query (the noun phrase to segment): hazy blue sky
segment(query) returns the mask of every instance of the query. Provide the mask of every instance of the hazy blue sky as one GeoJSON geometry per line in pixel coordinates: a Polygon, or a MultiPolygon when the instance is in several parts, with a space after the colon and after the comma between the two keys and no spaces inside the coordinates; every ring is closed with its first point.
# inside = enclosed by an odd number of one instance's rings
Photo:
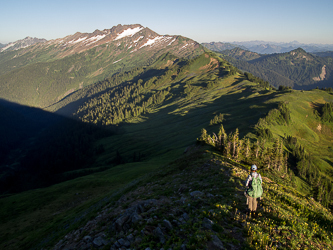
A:
{"type": "Polygon", "coordinates": [[[28,36],[42,38],[49,40],[63,37],[78,32],[92,32],[96,29],[108,29],[118,24],[140,24],[162,35],[182,35],[193,39],[199,42],[239,41],[262,40],[266,41],[287,42],[295,40],[304,43],[326,43],[333,44],[333,0],[244,0],[199,0],[170,0],[166,1],[152,0],[141,1],[127,0],[79,0],[55,0],[51,1],[39,0],[0,0],[0,43],[6,43],[22,39],[28,36]]]}

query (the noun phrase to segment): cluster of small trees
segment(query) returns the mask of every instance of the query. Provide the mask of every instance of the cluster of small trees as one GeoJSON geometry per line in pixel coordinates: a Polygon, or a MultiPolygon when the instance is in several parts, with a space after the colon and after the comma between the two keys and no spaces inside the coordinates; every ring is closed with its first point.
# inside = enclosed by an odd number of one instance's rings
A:
{"type": "Polygon", "coordinates": [[[239,139],[239,131],[237,128],[234,133],[227,134],[224,129],[223,125],[221,125],[218,134],[208,135],[206,130],[202,128],[202,132],[198,141],[206,143],[213,146],[218,150],[226,157],[234,160],[237,162],[243,162],[251,164],[255,164],[262,167],[270,169],[271,168],[278,171],[286,171],[287,161],[287,156],[283,150],[283,143],[281,139],[276,139],[271,147],[267,145],[265,140],[261,140],[259,139],[252,143],[249,138],[239,139]]]}
{"type": "Polygon", "coordinates": [[[224,115],[220,113],[220,114],[215,116],[211,121],[210,119],[210,126],[218,124],[223,122],[224,120],[224,115]]]}
{"type": "Polygon", "coordinates": [[[325,103],[323,107],[321,109],[321,118],[323,122],[333,122],[333,102],[329,102],[331,103],[325,103]]]}
{"type": "Polygon", "coordinates": [[[280,103],[277,109],[273,109],[269,111],[266,117],[262,118],[261,117],[256,125],[256,129],[262,129],[266,127],[268,125],[286,125],[290,124],[291,120],[291,112],[286,103],[280,103]]]}
{"type": "Polygon", "coordinates": [[[254,82],[259,84],[259,86],[263,88],[272,89],[272,87],[269,83],[268,81],[265,81],[262,79],[253,75],[253,74],[246,72],[244,72],[244,76],[246,77],[248,81],[254,82]]]}

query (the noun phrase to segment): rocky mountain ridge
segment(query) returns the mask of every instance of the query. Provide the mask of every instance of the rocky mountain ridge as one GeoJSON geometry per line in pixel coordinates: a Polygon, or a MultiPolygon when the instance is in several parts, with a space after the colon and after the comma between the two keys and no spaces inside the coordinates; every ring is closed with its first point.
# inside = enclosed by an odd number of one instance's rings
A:
{"type": "Polygon", "coordinates": [[[20,49],[25,48],[37,43],[43,43],[47,41],[46,39],[33,38],[28,36],[28,37],[25,38],[11,43],[7,44],[3,46],[0,46],[1,49],[0,52],[9,51],[19,50],[20,49]]]}
{"type": "MultiPolygon", "coordinates": [[[[144,48],[146,49],[165,48],[173,48],[173,43],[176,43],[180,40],[182,40],[182,45],[176,53],[182,54],[186,48],[187,51],[191,49],[196,49],[200,47],[198,43],[190,39],[179,36],[164,35],[160,35],[146,27],[139,24],[127,25],[120,25],[115,26],[110,29],[96,30],[92,33],[82,33],[78,32],[72,35],[69,35],[65,37],[47,41],[43,39],[43,43],[36,44],[36,46],[30,47],[16,56],[21,56],[29,52],[35,53],[41,50],[47,50],[57,58],[61,58],[78,53],[81,53],[101,45],[121,47],[131,53],[134,53],[144,48]]],[[[20,41],[25,41],[25,39],[9,44],[0,51],[5,51],[16,44],[20,44],[20,41]]],[[[26,48],[27,46],[20,48],[26,48]]]]}

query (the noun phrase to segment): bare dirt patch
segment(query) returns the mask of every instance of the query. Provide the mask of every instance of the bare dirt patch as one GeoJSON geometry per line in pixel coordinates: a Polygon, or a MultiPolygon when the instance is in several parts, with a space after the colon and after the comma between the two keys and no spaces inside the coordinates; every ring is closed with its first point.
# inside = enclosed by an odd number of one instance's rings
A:
{"type": "MultiPolygon", "coordinates": [[[[219,63],[218,63],[217,59],[211,57],[210,60],[209,64],[208,64],[204,66],[199,68],[199,70],[204,70],[202,71],[206,70],[209,71],[207,70],[212,70],[217,68],[219,67],[219,63]]],[[[208,57],[208,55],[204,55],[207,57],[208,57]]]]}

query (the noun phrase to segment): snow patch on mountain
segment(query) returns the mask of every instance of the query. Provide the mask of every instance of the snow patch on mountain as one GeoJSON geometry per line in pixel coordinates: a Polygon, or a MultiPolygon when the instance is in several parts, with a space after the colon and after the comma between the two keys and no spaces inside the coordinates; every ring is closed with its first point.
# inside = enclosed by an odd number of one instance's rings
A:
{"type": "Polygon", "coordinates": [[[140,37],[133,41],[133,43],[138,43],[138,41],[142,39],[143,37],[144,39],[144,36],[140,36],[140,37]]]}
{"type": "Polygon", "coordinates": [[[186,48],[189,44],[185,44],[187,45],[182,46],[180,49],[186,48]]]}
{"type": "Polygon", "coordinates": [[[107,35],[105,33],[104,35],[100,35],[94,36],[88,39],[86,39],[85,43],[87,43],[87,45],[90,44],[94,43],[102,39],[107,35]]]}
{"type": "Polygon", "coordinates": [[[75,44],[83,41],[87,39],[87,37],[84,37],[80,38],[76,40],[72,40],[67,43],[69,44],[75,44]]]}
{"type": "Polygon", "coordinates": [[[138,32],[142,30],[144,28],[142,27],[137,27],[135,28],[129,28],[118,34],[116,38],[114,39],[117,40],[118,40],[125,37],[130,36],[132,37],[134,35],[138,32]]]}
{"type": "Polygon", "coordinates": [[[166,46],[170,46],[175,40],[176,42],[176,38],[175,38],[166,46]]]}
{"type": "Polygon", "coordinates": [[[113,64],[114,64],[122,60],[123,59],[119,59],[119,60],[113,62],[113,64]]]}
{"type": "Polygon", "coordinates": [[[15,45],[17,43],[15,42],[13,43],[11,43],[1,49],[1,52],[6,50],[15,45]]]}
{"type": "Polygon", "coordinates": [[[165,42],[173,38],[173,37],[162,36],[158,36],[156,37],[151,39],[147,39],[149,40],[139,48],[141,48],[147,46],[152,46],[160,42],[165,42]]]}

